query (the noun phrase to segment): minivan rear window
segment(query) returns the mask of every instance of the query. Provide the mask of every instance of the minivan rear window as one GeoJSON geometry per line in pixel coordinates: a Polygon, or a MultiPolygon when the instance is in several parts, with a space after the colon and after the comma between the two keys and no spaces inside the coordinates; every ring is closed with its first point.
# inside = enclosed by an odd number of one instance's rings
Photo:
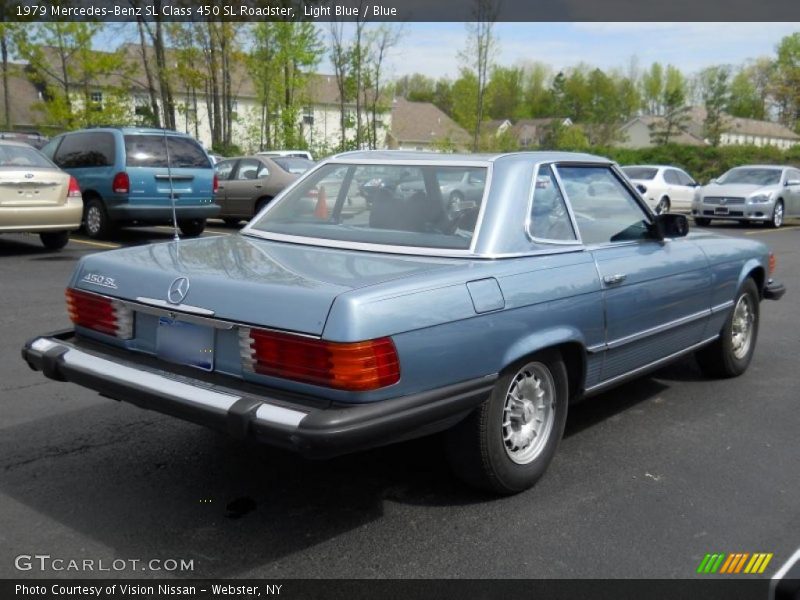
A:
{"type": "Polygon", "coordinates": [[[171,135],[166,136],[158,135],[125,135],[126,165],[130,167],[173,168],[211,168],[211,163],[200,145],[193,139],[171,135]]]}

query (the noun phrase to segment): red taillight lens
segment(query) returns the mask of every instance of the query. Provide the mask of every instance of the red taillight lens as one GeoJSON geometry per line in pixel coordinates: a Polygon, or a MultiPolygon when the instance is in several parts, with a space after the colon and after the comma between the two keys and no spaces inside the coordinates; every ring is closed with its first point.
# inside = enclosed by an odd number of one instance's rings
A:
{"type": "Polygon", "coordinates": [[[78,183],[75,177],[70,176],[67,196],[70,198],[81,198],[81,191],[78,183]]]}
{"type": "Polygon", "coordinates": [[[128,174],[125,172],[118,172],[114,177],[112,183],[112,188],[114,193],[126,194],[130,192],[130,180],[128,174]]]}
{"type": "Polygon", "coordinates": [[[219,187],[219,180],[217,174],[214,174],[213,179],[212,190],[215,195],[218,191],[219,187]]]}
{"type": "Polygon", "coordinates": [[[777,264],[777,260],[774,254],[775,253],[770,252],[769,254],[769,258],[768,267],[769,276],[772,276],[776,269],[777,264]]]}
{"type": "Polygon", "coordinates": [[[133,312],[119,301],[111,298],[71,288],[67,288],[65,293],[68,311],[70,318],[74,324],[122,339],[131,339],[133,335],[133,312]]]}
{"type": "Polygon", "coordinates": [[[356,391],[368,391],[388,386],[397,382],[400,377],[399,361],[395,347],[391,339],[385,338],[353,343],[339,343],[258,329],[240,328],[240,347],[244,368],[254,373],[288,379],[338,389],[356,391]]]}

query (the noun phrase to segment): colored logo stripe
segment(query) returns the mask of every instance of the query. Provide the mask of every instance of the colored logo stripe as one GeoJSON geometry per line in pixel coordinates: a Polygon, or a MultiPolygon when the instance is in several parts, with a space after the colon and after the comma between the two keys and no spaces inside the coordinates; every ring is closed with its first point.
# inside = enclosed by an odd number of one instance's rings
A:
{"type": "Polygon", "coordinates": [[[719,572],[721,574],[763,574],[774,555],[770,553],[707,553],[702,560],[697,569],[696,573],[711,574],[719,572]]]}

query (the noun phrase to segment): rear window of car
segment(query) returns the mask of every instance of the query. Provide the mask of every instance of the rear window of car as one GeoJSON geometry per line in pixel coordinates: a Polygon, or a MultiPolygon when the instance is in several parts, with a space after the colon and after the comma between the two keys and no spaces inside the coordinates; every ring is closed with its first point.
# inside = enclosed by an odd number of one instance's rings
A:
{"type": "Polygon", "coordinates": [[[630,179],[641,180],[650,180],[654,179],[657,173],[657,169],[644,167],[623,167],[622,170],[630,179]]]}
{"type": "Polygon", "coordinates": [[[306,158],[294,157],[270,157],[280,168],[289,173],[296,174],[302,174],[312,167],[314,163],[306,158]]]}
{"type": "Polygon", "coordinates": [[[422,165],[383,165],[376,169],[375,165],[329,164],[319,168],[289,192],[259,219],[249,226],[250,231],[268,234],[277,234],[317,240],[452,250],[465,250],[470,248],[483,199],[487,167],[422,165]],[[447,191],[455,180],[460,180],[469,173],[475,175],[476,184],[459,195],[452,195],[447,191]]]}
{"type": "Polygon", "coordinates": [[[194,139],[170,135],[166,136],[158,135],[125,135],[126,165],[130,167],[173,168],[211,168],[210,160],[200,145],[194,139]]]}
{"type": "Polygon", "coordinates": [[[59,145],[54,157],[54,161],[60,168],[84,168],[113,166],[115,162],[115,144],[113,134],[106,132],[79,132],[65,135],[59,145]]]}
{"type": "Polygon", "coordinates": [[[32,147],[0,143],[0,167],[9,168],[55,168],[55,165],[37,150],[32,147]]]}

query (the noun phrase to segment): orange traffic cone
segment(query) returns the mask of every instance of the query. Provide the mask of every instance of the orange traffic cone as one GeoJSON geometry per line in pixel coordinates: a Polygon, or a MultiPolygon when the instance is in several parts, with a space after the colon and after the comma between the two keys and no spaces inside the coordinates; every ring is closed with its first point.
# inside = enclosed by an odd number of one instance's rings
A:
{"type": "Polygon", "coordinates": [[[324,185],[318,188],[317,201],[316,206],[314,212],[314,216],[319,219],[324,220],[328,220],[329,217],[328,210],[326,193],[324,185]]]}

